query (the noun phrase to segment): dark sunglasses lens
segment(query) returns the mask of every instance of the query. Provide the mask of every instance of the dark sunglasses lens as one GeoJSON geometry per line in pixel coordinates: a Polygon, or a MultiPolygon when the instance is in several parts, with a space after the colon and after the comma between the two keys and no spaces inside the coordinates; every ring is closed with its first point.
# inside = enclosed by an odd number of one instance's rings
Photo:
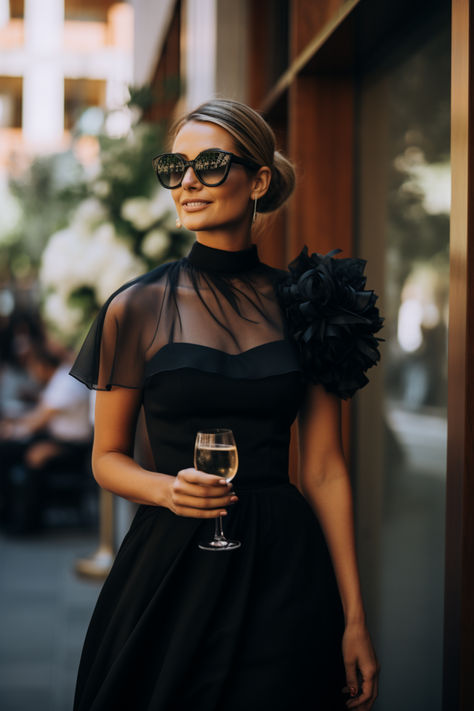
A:
{"type": "Polygon", "coordinates": [[[215,185],[221,182],[226,176],[230,166],[231,156],[225,152],[219,151],[208,151],[199,155],[195,160],[195,171],[199,179],[209,186],[215,185]]]}
{"type": "Polygon", "coordinates": [[[156,159],[154,166],[158,179],[165,187],[170,188],[177,187],[182,179],[185,168],[184,165],[184,160],[179,156],[172,154],[164,154],[156,159]]]}

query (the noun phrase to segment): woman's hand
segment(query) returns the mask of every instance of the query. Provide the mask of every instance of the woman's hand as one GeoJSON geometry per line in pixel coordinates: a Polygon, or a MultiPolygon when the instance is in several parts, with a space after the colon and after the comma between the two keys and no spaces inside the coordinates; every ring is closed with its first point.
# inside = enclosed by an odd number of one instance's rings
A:
{"type": "Polygon", "coordinates": [[[351,709],[355,708],[359,711],[369,711],[372,707],[378,694],[378,681],[379,667],[367,628],[364,623],[349,623],[346,627],[343,637],[342,646],[347,685],[344,690],[349,693],[351,698],[346,703],[347,707],[351,709]]]}
{"type": "Polygon", "coordinates": [[[232,492],[232,485],[214,475],[201,472],[193,468],[178,471],[177,476],[172,478],[169,491],[168,506],[173,513],[180,516],[198,518],[215,518],[220,515],[227,515],[225,507],[238,501],[238,497],[232,492]]]}

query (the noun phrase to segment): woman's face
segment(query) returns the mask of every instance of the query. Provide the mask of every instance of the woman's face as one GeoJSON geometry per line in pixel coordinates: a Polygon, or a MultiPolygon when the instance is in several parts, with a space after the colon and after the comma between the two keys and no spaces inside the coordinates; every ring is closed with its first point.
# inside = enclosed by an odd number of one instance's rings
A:
{"type": "MultiPolygon", "coordinates": [[[[208,232],[210,237],[219,235],[223,236],[235,233],[248,234],[253,206],[252,198],[258,191],[258,174],[248,173],[244,166],[233,163],[226,179],[220,186],[208,187],[200,183],[191,167],[187,169],[181,185],[172,192],[180,222],[189,230],[199,232],[208,232]]],[[[180,154],[189,160],[193,159],[201,152],[208,149],[217,148],[237,154],[232,136],[224,128],[208,122],[189,121],[180,129],[173,143],[172,151],[180,154]]]]}

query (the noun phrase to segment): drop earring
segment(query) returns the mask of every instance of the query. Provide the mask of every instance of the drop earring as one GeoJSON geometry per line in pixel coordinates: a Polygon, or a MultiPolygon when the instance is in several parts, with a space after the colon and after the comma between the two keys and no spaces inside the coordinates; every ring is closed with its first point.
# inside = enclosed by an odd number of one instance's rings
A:
{"type": "Polygon", "coordinates": [[[254,222],[256,221],[257,211],[257,198],[255,198],[254,201],[253,209],[252,222],[254,222]]]}
{"type": "Polygon", "coordinates": [[[176,219],[176,228],[179,229],[182,227],[182,224],[178,216],[176,219]]]}

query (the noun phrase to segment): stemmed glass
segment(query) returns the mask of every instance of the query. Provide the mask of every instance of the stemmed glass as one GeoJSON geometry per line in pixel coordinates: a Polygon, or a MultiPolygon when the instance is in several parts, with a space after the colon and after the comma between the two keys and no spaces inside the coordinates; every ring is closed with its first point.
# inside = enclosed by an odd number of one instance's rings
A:
{"type": "MultiPolygon", "coordinates": [[[[232,430],[219,428],[197,432],[196,436],[194,454],[194,467],[203,472],[215,475],[229,483],[237,473],[238,467],[238,453],[232,430]]],[[[238,541],[230,540],[225,537],[223,532],[222,515],[215,519],[215,527],[214,538],[206,543],[199,543],[199,548],[213,551],[230,550],[238,548],[242,544],[238,541]]]]}

